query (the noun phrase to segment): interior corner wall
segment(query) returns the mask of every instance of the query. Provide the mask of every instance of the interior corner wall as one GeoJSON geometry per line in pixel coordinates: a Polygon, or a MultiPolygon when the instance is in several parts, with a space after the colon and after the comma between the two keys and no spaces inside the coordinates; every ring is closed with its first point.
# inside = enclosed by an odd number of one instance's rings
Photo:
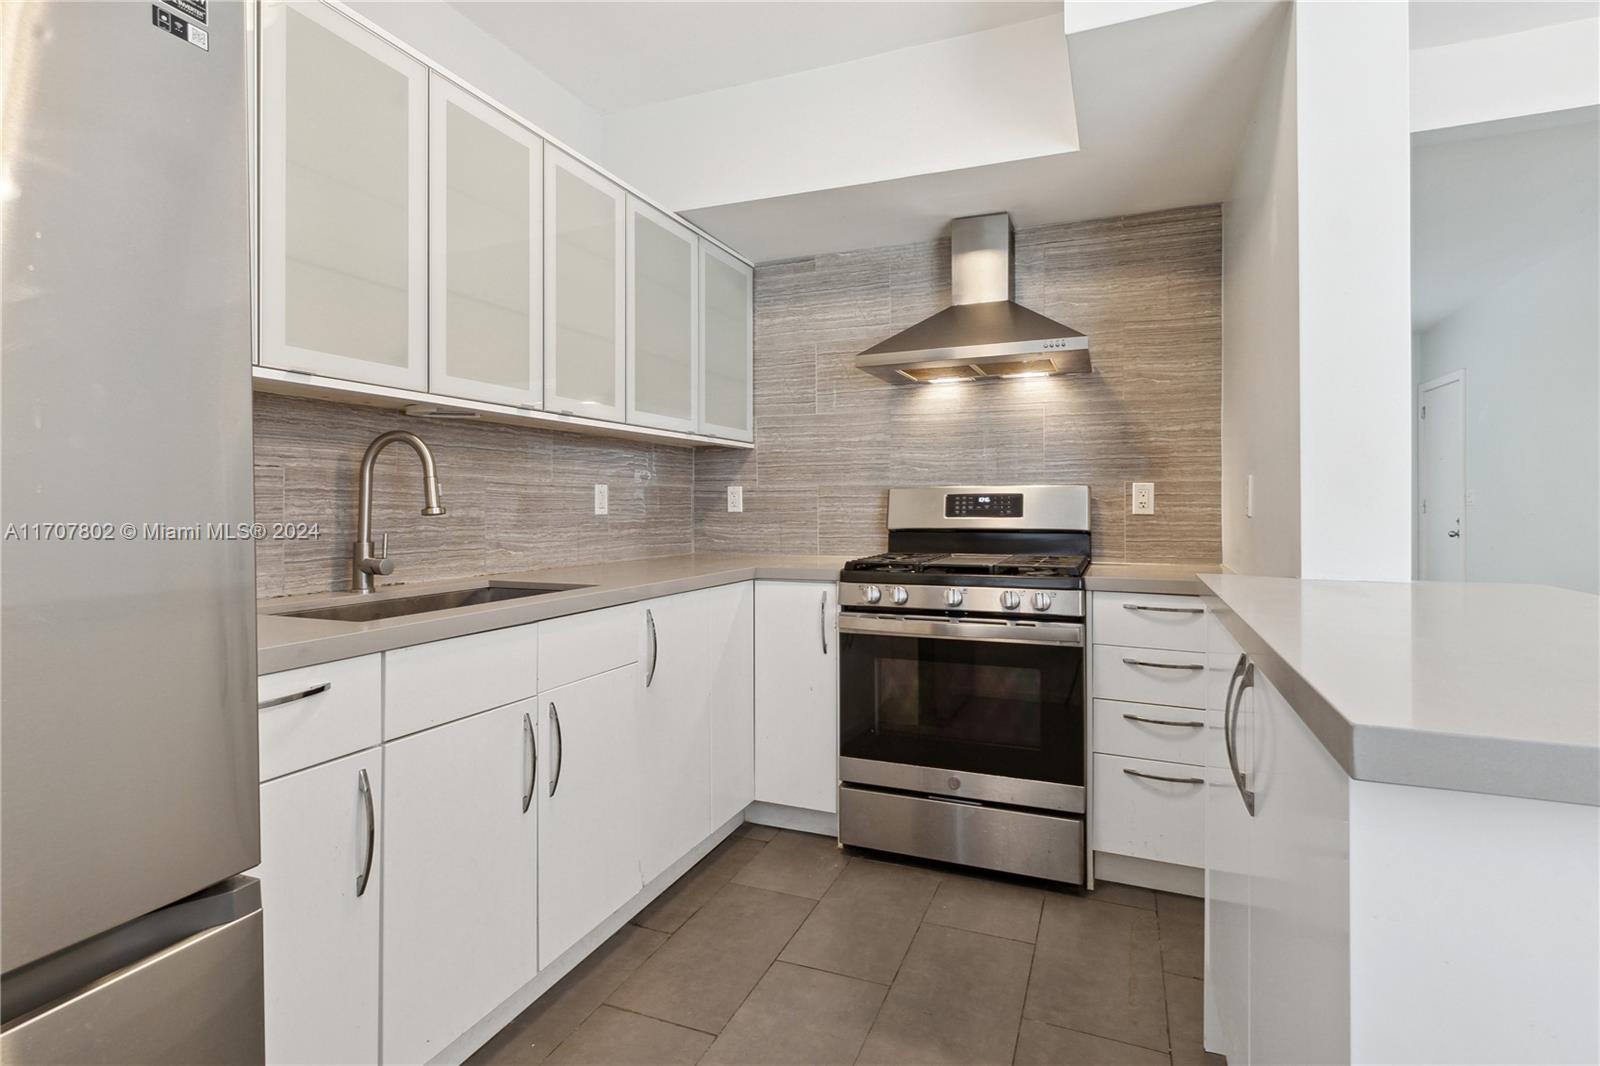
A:
{"type": "Polygon", "coordinates": [[[1223,216],[1222,548],[1224,564],[1237,573],[1294,576],[1300,574],[1299,327],[1298,217],[1295,46],[1296,24],[1293,11],[1287,14],[1272,53],[1223,216]],[[1254,479],[1253,516],[1246,517],[1246,478],[1254,479]]]}
{"type": "Polygon", "coordinates": [[[413,0],[348,0],[349,8],[423,54],[437,64],[590,159],[599,159],[603,145],[602,118],[596,111],[448,3],[413,0]]]}
{"type": "Polygon", "coordinates": [[[1311,2],[1295,7],[1295,78],[1298,187],[1300,482],[1300,577],[1403,581],[1411,579],[1410,135],[1408,10],[1405,4],[1311,2]]]}

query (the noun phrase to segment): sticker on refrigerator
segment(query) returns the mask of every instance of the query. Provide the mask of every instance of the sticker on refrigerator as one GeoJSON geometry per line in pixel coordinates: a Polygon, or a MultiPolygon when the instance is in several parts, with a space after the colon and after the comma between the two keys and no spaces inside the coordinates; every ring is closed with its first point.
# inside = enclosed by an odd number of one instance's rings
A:
{"type": "Polygon", "coordinates": [[[158,5],[152,5],[152,25],[190,43],[204,50],[209,50],[208,32],[201,27],[173,13],[158,5]]]}
{"type": "Polygon", "coordinates": [[[162,0],[166,4],[187,16],[190,22],[197,22],[203,25],[207,22],[207,0],[162,0]]]}

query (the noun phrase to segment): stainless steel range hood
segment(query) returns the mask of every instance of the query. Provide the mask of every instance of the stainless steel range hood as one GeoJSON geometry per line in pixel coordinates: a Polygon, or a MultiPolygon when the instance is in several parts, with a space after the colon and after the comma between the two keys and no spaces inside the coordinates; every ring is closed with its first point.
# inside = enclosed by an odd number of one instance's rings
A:
{"type": "Polygon", "coordinates": [[[1082,333],[1011,301],[1012,263],[1012,230],[1008,213],[997,213],[952,221],[952,305],[859,354],[856,367],[895,384],[923,384],[1089,372],[1089,339],[1082,333]]]}

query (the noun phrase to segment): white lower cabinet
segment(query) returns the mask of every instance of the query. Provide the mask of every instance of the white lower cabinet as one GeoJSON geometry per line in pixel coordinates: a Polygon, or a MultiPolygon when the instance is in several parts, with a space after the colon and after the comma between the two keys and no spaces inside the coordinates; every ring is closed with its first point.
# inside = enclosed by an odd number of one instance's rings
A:
{"type": "Polygon", "coordinates": [[[647,884],[711,832],[712,786],[712,729],[705,627],[708,603],[703,592],[692,592],[648,601],[644,613],[646,643],[639,696],[637,738],[639,756],[638,791],[639,863],[642,882],[647,884]]]}
{"type": "Polygon", "coordinates": [[[383,768],[380,750],[375,748],[266,782],[261,788],[261,865],[251,873],[261,879],[263,897],[266,1062],[273,1063],[375,1063],[379,1058],[380,921],[383,874],[381,847],[383,768]]]}
{"type": "Polygon", "coordinates": [[[540,694],[537,806],[540,829],[538,847],[538,923],[539,967],[548,966],[640,890],[638,806],[641,752],[637,737],[637,667],[626,666],[540,694]]]}
{"type": "Polygon", "coordinates": [[[383,1058],[386,1063],[414,1063],[429,1060],[536,975],[536,865],[540,850],[539,805],[533,802],[536,702],[525,699],[392,742],[385,746],[383,976],[383,1058]]]}
{"type": "Polygon", "coordinates": [[[832,813],[837,813],[838,747],[837,608],[834,583],[768,580],[755,582],[755,798],[760,801],[832,813]]]}
{"type": "Polygon", "coordinates": [[[716,828],[744,810],[755,797],[754,646],[754,590],[751,582],[742,582],[702,592],[707,607],[703,637],[708,655],[708,681],[711,725],[712,791],[711,827],[716,828]]]}
{"type": "Polygon", "coordinates": [[[1202,767],[1102,754],[1094,755],[1094,786],[1091,808],[1097,812],[1094,846],[1097,850],[1199,868],[1204,862],[1205,781],[1202,767]]]}

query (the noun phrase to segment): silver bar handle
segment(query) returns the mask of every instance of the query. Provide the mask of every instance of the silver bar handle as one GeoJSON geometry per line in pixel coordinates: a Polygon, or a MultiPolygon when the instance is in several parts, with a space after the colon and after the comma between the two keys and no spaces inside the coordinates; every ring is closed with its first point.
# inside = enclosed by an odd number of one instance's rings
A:
{"type": "Polygon", "coordinates": [[[363,801],[366,820],[366,834],[365,857],[362,870],[356,879],[356,897],[362,896],[367,888],[374,858],[376,822],[374,803],[367,771],[364,767],[358,774],[358,791],[363,801]]]}
{"type": "Polygon", "coordinates": [[[828,652],[827,627],[827,610],[828,594],[825,589],[821,595],[820,625],[821,653],[827,656],[828,652]]]}
{"type": "Polygon", "coordinates": [[[538,759],[537,742],[535,732],[530,714],[525,713],[523,717],[524,721],[524,738],[531,755],[529,772],[525,789],[523,793],[521,811],[525,814],[529,811],[534,794],[538,759]]]}
{"type": "Polygon", "coordinates": [[[258,702],[258,710],[264,710],[303,700],[330,691],[332,687],[332,682],[325,682],[307,688],[303,690],[286,695],[258,702]]]}
{"type": "Polygon", "coordinates": [[[1203,728],[1204,722],[1194,721],[1170,720],[1147,717],[1139,715],[1125,713],[1121,715],[1127,720],[1142,723],[1156,725],[1197,729],[1203,728]]]}
{"type": "Polygon", "coordinates": [[[554,757],[555,763],[550,786],[550,796],[554,798],[558,787],[564,759],[564,745],[558,710],[555,702],[551,701],[548,706],[554,733],[553,737],[555,750],[554,757]]]}
{"type": "Polygon", "coordinates": [[[1224,709],[1224,739],[1231,773],[1247,812],[1251,817],[1255,817],[1255,793],[1246,786],[1246,776],[1240,768],[1235,730],[1245,691],[1253,685],[1254,667],[1242,653],[1230,682],[1227,702],[1224,709]]]}
{"type": "Polygon", "coordinates": [[[1139,778],[1158,781],[1190,785],[1204,785],[1204,779],[1195,777],[1177,777],[1152,774],[1125,767],[1122,771],[1128,775],[1139,778]]]}
{"type": "Polygon", "coordinates": [[[1199,671],[1204,669],[1204,664],[1183,664],[1165,663],[1126,657],[1122,657],[1122,663],[1132,666],[1185,671],[1199,671]]]}
{"type": "Polygon", "coordinates": [[[1147,605],[1130,603],[1122,603],[1123,608],[1132,611],[1140,611],[1160,613],[1191,614],[1204,614],[1204,608],[1175,607],[1147,605]]]}
{"type": "Polygon", "coordinates": [[[656,671],[658,655],[658,639],[652,611],[648,607],[646,611],[647,633],[649,644],[648,663],[645,682],[646,689],[651,686],[656,671]]]}

